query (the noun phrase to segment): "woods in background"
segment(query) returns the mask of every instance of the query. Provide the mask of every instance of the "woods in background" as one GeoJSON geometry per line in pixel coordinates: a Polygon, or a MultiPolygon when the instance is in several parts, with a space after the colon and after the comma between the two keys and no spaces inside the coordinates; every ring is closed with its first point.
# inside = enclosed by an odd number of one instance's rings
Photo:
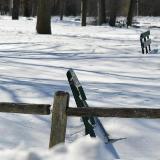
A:
{"type": "MultiPolygon", "coordinates": [[[[60,8],[62,7],[64,12],[64,15],[69,16],[73,16],[80,15],[81,9],[81,0],[51,0],[51,11],[52,15],[59,15],[60,8]]],[[[134,0],[136,4],[138,1],[138,12],[140,16],[160,16],[160,1],[158,0],[151,0],[153,1],[145,0],[134,0]]],[[[88,5],[87,16],[96,16],[97,14],[97,5],[102,4],[104,4],[100,7],[105,7],[105,14],[107,15],[109,14],[112,3],[117,3],[116,1],[114,2],[114,0],[86,0],[88,1],[88,5]]],[[[33,16],[37,15],[36,14],[37,2],[39,0],[19,0],[20,2],[20,7],[19,12],[20,10],[20,15],[33,16]]],[[[13,7],[13,1],[15,0],[0,0],[0,12],[2,15],[5,14],[9,14],[13,7]]],[[[118,0],[121,5],[119,9],[117,14],[119,15],[126,16],[128,12],[128,7],[130,3],[130,0],[118,0]]],[[[137,11],[135,11],[135,13],[136,15],[137,11]]]]}
{"type": "Polygon", "coordinates": [[[51,15],[56,15],[60,17],[60,20],[63,20],[63,16],[81,16],[81,25],[86,27],[87,21],[87,17],[94,17],[94,24],[101,25],[104,23],[108,23],[111,27],[116,25],[116,16],[126,16],[126,25],[131,27],[132,21],[134,16],[160,16],[160,10],[159,8],[160,4],[160,0],[154,0],[150,1],[146,0],[0,0],[0,11],[1,15],[12,15],[12,20],[18,20],[20,16],[29,17],[33,16],[37,16],[37,32],[44,34],[51,34],[50,23],[51,15]]]}

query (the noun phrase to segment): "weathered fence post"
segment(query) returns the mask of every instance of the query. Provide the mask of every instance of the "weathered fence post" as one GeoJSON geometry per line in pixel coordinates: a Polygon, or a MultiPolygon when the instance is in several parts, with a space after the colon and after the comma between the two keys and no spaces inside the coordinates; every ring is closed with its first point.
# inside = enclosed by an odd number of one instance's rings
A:
{"type": "Polygon", "coordinates": [[[52,115],[51,131],[50,136],[49,149],[57,144],[61,143],[65,141],[65,135],[66,131],[67,119],[66,108],[68,107],[69,103],[69,93],[61,91],[59,91],[55,93],[54,100],[52,115]]]}

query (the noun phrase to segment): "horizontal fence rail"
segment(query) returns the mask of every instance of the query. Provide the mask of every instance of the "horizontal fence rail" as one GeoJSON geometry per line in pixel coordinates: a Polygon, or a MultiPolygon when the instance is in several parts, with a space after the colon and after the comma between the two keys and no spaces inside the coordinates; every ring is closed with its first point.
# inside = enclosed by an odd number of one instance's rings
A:
{"type": "Polygon", "coordinates": [[[78,108],[75,108],[69,107],[69,93],[63,91],[59,91],[55,93],[53,107],[52,112],[51,109],[51,105],[47,104],[39,104],[19,103],[11,103],[3,102],[5,103],[0,103],[0,112],[16,113],[31,114],[47,115],[52,114],[51,128],[50,135],[49,148],[51,148],[57,144],[65,142],[65,138],[67,122],[67,116],[89,117],[111,117],[132,118],[160,118],[160,108],[154,108],[156,109],[150,108],[116,108],[88,107],[84,107],[78,106],[78,108]]]}
{"type": "Polygon", "coordinates": [[[0,112],[15,113],[31,114],[47,115],[51,114],[50,113],[50,109],[51,105],[47,104],[35,104],[19,103],[9,103],[3,102],[5,103],[0,103],[0,112]]]}
{"type": "Polygon", "coordinates": [[[97,107],[99,108],[89,107],[72,108],[68,107],[66,111],[68,116],[85,116],[92,117],[90,116],[105,117],[113,117],[130,118],[160,118],[160,109],[146,108],[105,108],[97,107]]]}

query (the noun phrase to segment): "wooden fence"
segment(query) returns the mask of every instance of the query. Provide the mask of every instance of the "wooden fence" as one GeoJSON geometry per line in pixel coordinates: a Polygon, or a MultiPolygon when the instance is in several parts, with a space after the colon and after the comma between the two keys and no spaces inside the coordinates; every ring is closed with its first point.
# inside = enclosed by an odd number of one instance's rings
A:
{"type": "Polygon", "coordinates": [[[111,117],[130,118],[150,118],[154,119],[156,118],[160,118],[160,109],[146,108],[111,108],[105,107],[107,108],[95,107],[81,107],[73,108],[69,107],[69,94],[64,92],[57,92],[55,95],[53,110],[52,125],[51,133],[50,146],[51,147],[59,143],[64,142],[65,138],[65,134],[67,121],[67,116],[76,116],[81,117],[85,116],[92,117],[90,116],[107,117],[111,117]]]}
{"type": "Polygon", "coordinates": [[[69,100],[69,94],[65,92],[61,91],[57,91],[59,92],[56,92],[53,106],[53,110],[51,112],[51,105],[49,104],[38,104],[20,103],[13,103],[1,102],[0,105],[0,112],[11,113],[32,114],[41,115],[48,115],[52,114],[51,130],[50,137],[49,148],[50,148],[57,144],[65,141],[65,136],[67,119],[66,108],[68,108],[69,100]],[[56,138],[57,137],[59,138],[56,138]]]}
{"type": "Polygon", "coordinates": [[[53,147],[55,145],[60,143],[65,142],[65,138],[67,121],[67,116],[76,116],[81,117],[85,116],[89,117],[93,116],[104,117],[111,117],[132,118],[160,118],[160,109],[146,108],[107,108],[95,107],[97,108],[89,107],[83,107],[73,108],[69,107],[69,93],[63,91],[59,91],[55,93],[53,107],[52,112],[51,109],[51,105],[45,104],[34,104],[14,103],[0,103],[0,112],[18,113],[29,114],[34,114],[47,115],[52,114],[51,128],[50,137],[49,148],[53,147]]]}

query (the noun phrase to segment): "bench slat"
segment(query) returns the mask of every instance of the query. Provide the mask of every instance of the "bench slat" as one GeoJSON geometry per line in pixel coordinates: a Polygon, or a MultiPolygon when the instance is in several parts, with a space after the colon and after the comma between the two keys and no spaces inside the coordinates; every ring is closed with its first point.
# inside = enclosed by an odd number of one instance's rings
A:
{"type": "Polygon", "coordinates": [[[151,39],[147,39],[144,43],[143,46],[144,48],[148,47],[151,43],[151,39]]]}
{"type": "Polygon", "coordinates": [[[150,35],[150,31],[149,30],[143,33],[141,33],[140,38],[144,38],[150,35]]]}
{"type": "Polygon", "coordinates": [[[81,99],[85,101],[86,100],[87,100],[85,93],[82,86],[77,77],[74,71],[72,70],[74,69],[69,69],[69,72],[68,70],[67,75],[69,82],[73,84],[77,89],[77,91],[81,99]]]}

